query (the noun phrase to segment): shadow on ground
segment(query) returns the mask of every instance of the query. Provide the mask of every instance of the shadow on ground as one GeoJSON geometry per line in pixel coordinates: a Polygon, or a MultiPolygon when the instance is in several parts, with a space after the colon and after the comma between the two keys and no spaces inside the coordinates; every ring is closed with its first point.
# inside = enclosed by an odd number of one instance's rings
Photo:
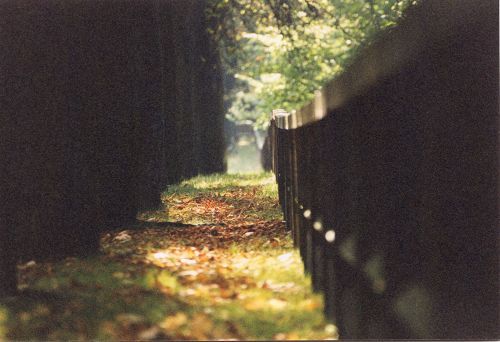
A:
{"type": "Polygon", "coordinates": [[[106,233],[101,237],[101,255],[84,259],[70,258],[57,262],[37,263],[33,261],[19,265],[20,295],[0,301],[0,340],[155,340],[260,339],[327,339],[336,337],[336,328],[323,319],[321,298],[311,292],[309,279],[304,276],[301,262],[284,227],[276,199],[276,189],[271,173],[249,175],[217,175],[206,177],[197,177],[170,188],[164,194],[164,208],[141,214],[138,221],[106,233]]]}

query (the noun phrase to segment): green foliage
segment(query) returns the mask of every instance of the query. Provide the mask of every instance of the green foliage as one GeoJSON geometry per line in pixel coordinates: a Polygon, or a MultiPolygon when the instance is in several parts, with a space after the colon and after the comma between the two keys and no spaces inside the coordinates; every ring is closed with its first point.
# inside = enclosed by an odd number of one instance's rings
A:
{"type": "Polygon", "coordinates": [[[395,24],[402,15],[404,9],[416,1],[408,0],[212,0],[208,12],[214,23],[212,32],[219,43],[227,77],[233,81],[225,87],[232,105],[228,115],[234,120],[256,120],[259,127],[265,126],[269,119],[269,113],[275,108],[298,109],[312,99],[314,92],[344,69],[360,46],[371,38],[379,31],[395,24]]]}

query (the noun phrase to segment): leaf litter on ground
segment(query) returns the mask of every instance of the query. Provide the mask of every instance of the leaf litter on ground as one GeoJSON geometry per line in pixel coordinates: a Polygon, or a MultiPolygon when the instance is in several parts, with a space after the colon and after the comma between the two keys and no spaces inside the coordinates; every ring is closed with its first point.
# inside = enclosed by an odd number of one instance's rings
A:
{"type": "Polygon", "coordinates": [[[36,263],[32,261],[19,266],[19,281],[23,294],[14,301],[0,301],[0,339],[89,340],[162,340],[279,339],[337,339],[336,327],[325,321],[322,312],[322,303],[319,295],[312,293],[308,277],[304,276],[302,264],[282,220],[272,173],[263,173],[254,175],[219,175],[196,177],[169,188],[163,195],[164,208],[143,213],[137,218],[148,223],[141,228],[125,226],[118,230],[103,234],[101,241],[101,255],[88,259],[68,258],[59,262],[36,263]]]}

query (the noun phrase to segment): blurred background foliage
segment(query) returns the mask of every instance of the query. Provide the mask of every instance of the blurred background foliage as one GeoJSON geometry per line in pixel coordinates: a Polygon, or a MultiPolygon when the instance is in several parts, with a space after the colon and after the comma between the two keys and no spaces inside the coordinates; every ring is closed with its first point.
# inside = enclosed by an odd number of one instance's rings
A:
{"type": "Polygon", "coordinates": [[[226,118],[237,123],[250,120],[259,128],[265,128],[269,120],[269,114],[274,108],[298,109],[312,99],[314,92],[343,70],[362,45],[367,44],[376,33],[395,24],[402,15],[405,8],[415,3],[415,0],[210,0],[207,10],[211,23],[210,32],[218,43],[224,68],[225,106],[226,118]]]}

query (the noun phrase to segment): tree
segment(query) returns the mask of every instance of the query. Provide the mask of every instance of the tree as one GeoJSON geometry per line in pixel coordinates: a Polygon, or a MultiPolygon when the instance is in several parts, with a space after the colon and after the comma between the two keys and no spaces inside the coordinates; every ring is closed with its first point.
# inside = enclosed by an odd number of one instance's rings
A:
{"type": "Polygon", "coordinates": [[[270,0],[263,1],[248,0],[211,0],[210,14],[217,23],[212,33],[219,42],[228,80],[226,85],[232,107],[228,105],[230,117],[235,120],[254,119],[262,126],[267,124],[271,110],[275,108],[297,109],[312,99],[314,91],[343,70],[361,45],[367,43],[380,30],[392,26],[402,15],[404,9],[411,4],[411,0],[270,0]]]}

